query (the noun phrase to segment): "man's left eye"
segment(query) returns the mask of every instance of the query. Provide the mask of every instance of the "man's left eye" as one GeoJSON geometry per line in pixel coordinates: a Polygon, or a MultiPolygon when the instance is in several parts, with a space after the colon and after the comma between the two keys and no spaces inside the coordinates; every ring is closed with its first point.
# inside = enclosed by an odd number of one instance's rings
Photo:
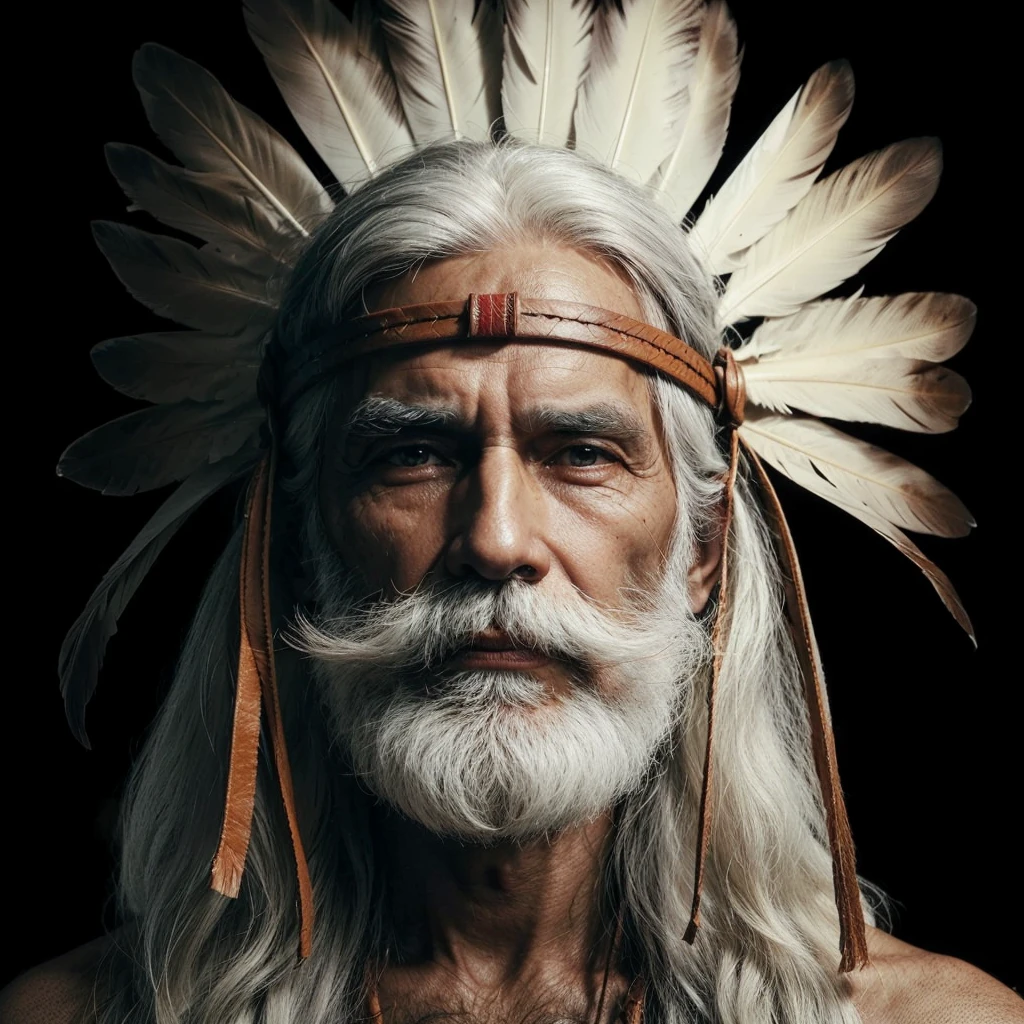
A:
{"type": "Polygon", "coordinates": [[[588,445],[576,445],[564,449],[559,455],[559,459],[564,464],[574,468],[583,468],[611,463],[615,460],[610,453],[599,447],[588,445]]]}
{"type": "Polygon", "coordinates": [[[432,449],[425,445],[411,445],[393,449],[385,456],[384,463],[404,468],[416,468],[426,466],[443,464],[441,457],[432,449]]]}

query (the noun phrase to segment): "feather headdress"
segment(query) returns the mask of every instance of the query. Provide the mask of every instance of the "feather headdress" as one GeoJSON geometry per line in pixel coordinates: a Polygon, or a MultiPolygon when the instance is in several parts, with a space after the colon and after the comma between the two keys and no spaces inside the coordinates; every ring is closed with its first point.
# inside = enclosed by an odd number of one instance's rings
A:
{"type": "MultiPolygon", "coordinates": [[[[731,339],[705,382],[724,411],[731,449],[730,486],[743,459],[760,485],[789,585],[788,601],[803,667],[835,869],[844,971],[866,960],[864,930],[819,661],[792,541],[764,463],[865,523],[918,565],[960,625],[974,636],[951,582],[904,532],[961,537],[974,525],[968,510],[947,488],[918,468],[823,421],[845,420],[934,433],[952,430],[971,399],[965,381],[941,364],[967,343],[975,307],[960,296],[934,293],[822,298],[860,270],[933,197],[942,159],[936,140],[915,138],[872,153],[823,178],[820,174],[853,104],[853,77],[845,61],[824,65],[786,104],[712,198],[696,209],[723,152],[740,66],[736,27],[723,0],[633,0],[595,4],[580,0],[382,0],[344,15],[327,0],[245,0],[245,22],[296,121],[341,188],[349,193],[420,146],[442,139],[501,137],[575,148],[649,188],[654,199],[674,211],[718,280],[720,326],[731,339]]],[[[138,301],[189,329],[110,339],[92,351],[97,370],[116,390],[154,405],[98,427],[68,447],[58,467],[61,475],[110,495],[180,484],[105,576],[69,632],[60,654],[61,685],[72,730],[85,743],[84,712],[118,617],[174,532],[207,497],[251,475],[243,568],[265,566],[274,467],[263,442],[265,413],[257,386],[282,274],[334,201],[292,145],[259,116],[233,99],[208,71],[163,47],[146,44],[135,57],[134,75],[151,127],[181,163],[174,166],[130,145],[108,146],[109,167],[135,207],[199,241],[197,245],[113,223],[97,223],[94,238],[118,276],[138,301]]],[[[239,695],[245,685],[263,707],[293,836],[300,882],[303,950],[308,950],[312,901],[296,824],[277,696],[264,573],[243,571],[239,695]]],[[[246,728],[236,715],[231,774],[244,782],[229,799],[213,885],[236,895],[246,856],[260,715],[246,728]]],[[[710,728],[691,933],[699,921],[700,889],[710,830],[710,728]]]]}

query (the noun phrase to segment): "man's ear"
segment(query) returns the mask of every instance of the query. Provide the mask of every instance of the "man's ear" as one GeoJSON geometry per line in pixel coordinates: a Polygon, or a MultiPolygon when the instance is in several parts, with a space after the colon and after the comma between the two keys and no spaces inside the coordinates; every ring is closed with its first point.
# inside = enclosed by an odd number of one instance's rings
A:
{"type": "Polygon", "coordinates": [[[691,610],[695,615],[704,611],[712,591],[720,579],[723,544],[722,528],[724,524],[724,506],[719,506],[716,517],[717,525],[712,536],[698,544],[695,557],[687,576],[688,591],[691,610]]]}

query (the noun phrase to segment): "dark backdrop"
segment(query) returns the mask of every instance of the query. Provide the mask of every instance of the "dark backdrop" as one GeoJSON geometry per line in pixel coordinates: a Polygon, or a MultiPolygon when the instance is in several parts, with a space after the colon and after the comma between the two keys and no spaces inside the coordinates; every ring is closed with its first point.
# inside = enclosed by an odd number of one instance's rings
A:
{"type": "MultiPolygon", "coordinates": [[[[726,160],[730,168],[801,82],[822,62],[845,55],[857,74],[858,98],[829,168],[908,135],[939,135],[945,144],[946,172],[936,200],[860,275],[870,295],[905,290],[945,290],[968,294],[982,307],[976,336],[951,364],[971,380],[977,397],[955,436],[885,438],[900,452],[936,473],[967,501],[982,526],[970,539],[921,544],[951,575],[974,618],[981,647],[974,652],[917,570],[880,539],[829,506],[781,486],[803,560],[830,683],[839,753],[862,872],[896,900],[896,934],[920,946],[967,959],[1011,984],[1021,980],[1019,845],[1010,830],[1020,788],[1019,674],[1011,667],[1017,603],[1004,594],[1019,547],[1009,495],[1016,485],[1017,459],[1008,446],[1016,407],[1012,321],[999,303],[1017,295],[1003,268],[1019,231],[1017,173],[1010,158],[1018,115],[995,73],[1010,56],[999,51],[997,20],[960,9],[957,19],[941,20],[934,5],[920,0],[884,5],[737,0],[733,5],[746,51],[726,160]]],[[[231,498],[216,501],[173,543],[121,622],[89,720],[94,750],[81,750],[64,727],[55,670],[59,641],[100,576],[163,497],[150,494],[126,501],[88,493],[52,475],[59,453],[76,435],[134,405],[106,388],[92,372],[87,350],[104,337],[157,329],[159,321],[129,298],[91,244],[88,223],[93,218],[127,219],[125,200],[106,172],[101,144],[115,139],[157,149],[130,81],[131,54],[143,41],[157,40],[212,68],[233,93],[295,139],[299,137],[246,35],[236,0],[176,0],[174,4],[37,5],[24,37],[8,38],[9,51],[26,62],[17,88],[9,93],[13,138],[8,139],[8,338],[9,451],[24,461],[6,494],[18,524],[9,535],[8,706],[5,729],[8,877],[8,973],[57,954],[100,933],[110,888],[109,838],[123,779],[160,697],[198,591],[232,517],[231,498]]]]}

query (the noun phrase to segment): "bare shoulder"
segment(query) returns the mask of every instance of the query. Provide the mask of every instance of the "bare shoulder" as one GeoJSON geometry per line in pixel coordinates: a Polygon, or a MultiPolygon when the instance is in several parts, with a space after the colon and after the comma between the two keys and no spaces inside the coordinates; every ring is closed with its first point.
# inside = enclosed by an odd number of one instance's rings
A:
{"type": "Polygon", "coordinates": [[[16,978],[0,992],[0,1023],[5,1024],[78,1024],[89,1019],[88,1010],[94,999],[94,983],[99,962],[108,945],[109,939],[101,938],[76,948],[68,953],[33,968],[16,978]]]}
{"type": "Polygon", "coordinates": [[[869,947],[872,958],[871,966],[850,975],[854,1002],[865,1024],[1024,1024],[1024,1001],[1010,989],[980,970],[960,960],[926,952],[875,929],[869,929],[869,947]]]}

